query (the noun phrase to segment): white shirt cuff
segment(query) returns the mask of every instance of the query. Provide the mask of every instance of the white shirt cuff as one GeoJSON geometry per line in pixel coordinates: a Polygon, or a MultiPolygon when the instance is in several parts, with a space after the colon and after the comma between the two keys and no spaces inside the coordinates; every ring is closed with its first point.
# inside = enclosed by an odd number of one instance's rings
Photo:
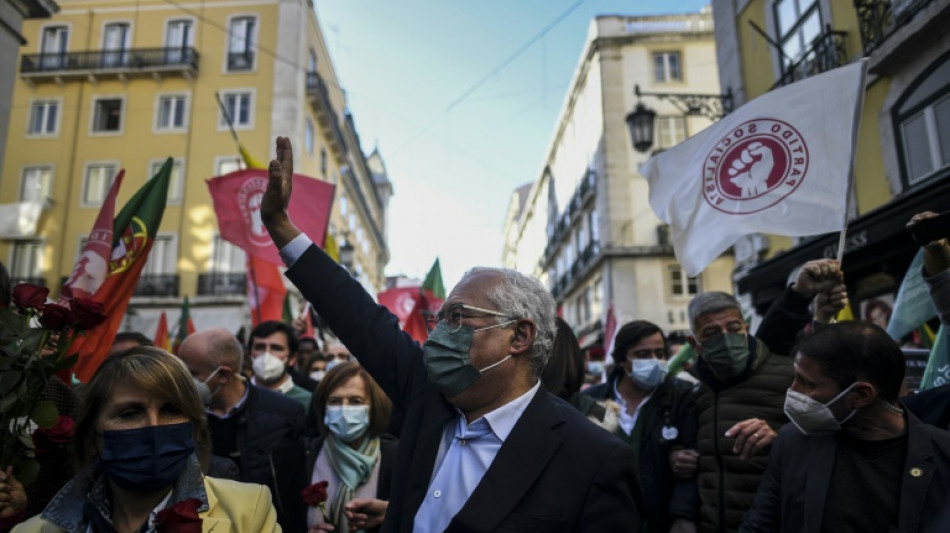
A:
{"type": "Polygon", "coordinates": [[[311,239],[304,233],[301,233],[279,251],[280,257],[288,268],[292,267],[294,264],[313,243],[311,239]]]}

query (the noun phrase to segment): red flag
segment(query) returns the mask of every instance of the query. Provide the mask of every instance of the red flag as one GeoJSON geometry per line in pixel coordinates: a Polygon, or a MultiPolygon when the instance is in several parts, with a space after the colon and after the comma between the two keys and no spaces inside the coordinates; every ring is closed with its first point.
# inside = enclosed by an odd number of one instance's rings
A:
{"type": "Polygon", "coordinates": [[[251,313],[252,325],[256,326],[263,321],[273,320],[282,321],[284,302],[287,291],[278,267],[263,259],[249,254],[247,258],[247,269],[248,301],[251,313]]]}
{"type": "Polygon", "coordinates": [[[613,352],[615,335],[617,330],[617,324],[612,301],[609,305],[605,322],[605,328],[603,344],[606,349],[606,356],[611,356],[613,352]]]}
{"type": "Polygon", "coordinates": [[[166,313],[162,310],[154,339],[154,344],[158,347],[169,352],[171,350],[171,346],[166,313]]]}
{"type": "MultiPolygon", "coordinates": [[[[275,265],[283,265],[276,248],[262,223],[260,215],[260,203],[267,185],[268,171],[264,169],[246,169],[207,180],[218,221],[220,234],[223,239],[238,246],[248,253],[275,265]]],[[[294,193],[289,206],[289,214],[294,223],[317,244],[323,244],[334,194],[334,185],[299,174],[293,174],[294,193]]]]}
{"type": "Polygon", "coordinates": [[[304,316],[305,328],[304,336],[314,337],[315,330],[313,322],[311,307],[310,303],[305,300],[301,313],[304,316]]]}
{"type": "Polygon", "coordinates": [[[80,355],[74,370],[79,381],[88,382],[107,355],[126,310],[150,251],[164,212],[173,162],[169,157],[158,173],[136,192],[116,217],[113,226],[113,236],[110,251],[107,276],[92,298],[105,303],[107,318],[105,322],[76,339],[72,347],[80,355]]]}
{"type": "Polygon", "coordinates": [[[87,240],[70,276],[61,289],[59,297],[60,301],[74,297],[92,298],[104,281],[109,272],[109,263],[113,241],[113,229],[116,197],[124,176],[124,168],[116,176],[101,207],[93,228],[87,240]]]}
{"type": "Polygon", "coordinates": [[[379,303],[385,306],[398,318],[400,327],[416,340],[422,343],[427,339],[428,331],[426,320],[428,315],[437,313],[441,307],[443,300],[433,296],[431,290],[421,288],[417,286],[391,289],[378,294],[379,303]]]}

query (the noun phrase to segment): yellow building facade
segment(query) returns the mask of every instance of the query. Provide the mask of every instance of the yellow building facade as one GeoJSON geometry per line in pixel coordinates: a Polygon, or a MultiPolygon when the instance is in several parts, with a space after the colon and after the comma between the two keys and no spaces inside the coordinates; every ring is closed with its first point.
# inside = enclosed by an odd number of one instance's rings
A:
{"type": "MultiPolygon", "coordinates": [[[[950,208],[950,41],[946,38],[950,17],[950,0],[713,0],[721,88],[737,95],[736,107],[767,91],[866,57],[868,66],[864,106],[856,151],[853,190],[843,265],[855,314],[861,316],[876,300],[890,305],[917,247],[904,227],[913,214],[926,210],[941,212],[950,208]]],[[[810,259],[836,256],[838,234],[795,239],[762,235],[748,236],[736,249],[738,290],[760,314],[783,288],[794,267],[810,259]]]]}
{"type": "Polygon", "coordinates": [[[206,180],[242,166],[225,114],[230,118],[238,138],[254,157],[265,164],[272,157],[275,136],[289,136],[294,145],[296,171],[334,184],[337,190],[329,229],[348,252],[348,268],[372,293],[385,287],[383,270],[389,256],[385,235],[385,207],[391,190],[380,155],[364,156],[311,2],[304,0],[204,0],[196,2],[161,0],[62,0],[60,13],[49,19],[25,22],[23,32],[29,42],[22,50],[16,78],[0,190],[0,205],[25,212],[16,227],[0,228],[0,256],[15,278],[44,283],[56,293],[77,259],[81,245],[91,229],[112,179],[121,168],[127,171],[117,200],[117,212],[167,157],[174,157],[175,167],[162,224],[124,326],[150,335],[163,309],[173,321],[182,297],[189,295],[197,327],[220,325],[235,329],[246,321],[244,253],[220,239],[206,180]],[[28,221],[31,205],[41,204],[34,228],[28,221]]]}

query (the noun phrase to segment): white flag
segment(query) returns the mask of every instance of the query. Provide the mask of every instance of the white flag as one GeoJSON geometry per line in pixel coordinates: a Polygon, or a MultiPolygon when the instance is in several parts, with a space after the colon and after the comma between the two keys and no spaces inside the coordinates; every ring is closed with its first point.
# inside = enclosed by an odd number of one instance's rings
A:
{"type": "Polygon", "coordinates": [[[690,276],[695,276],[743,236],[758,232],[792,236],[808,236],[843,230],[846,222],[846,206],[864,92],[865,61],[862,60],[772,91],[755,98],[705,130],[673,148],[651,158],[639,169],[650,185],[650,203],[659,218],[671,225],[675,256],[690,276]]]}

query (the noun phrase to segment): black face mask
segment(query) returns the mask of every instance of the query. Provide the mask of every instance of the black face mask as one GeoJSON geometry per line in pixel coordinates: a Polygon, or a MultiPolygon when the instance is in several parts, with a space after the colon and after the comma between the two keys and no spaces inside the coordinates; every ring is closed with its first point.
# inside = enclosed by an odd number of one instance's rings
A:
{"type": "Polygon", "coordinates": [[[121,488],[134,492],[148,492],[171,486],[186,468],[188,458],[196,452],[191,421],[179,424],[162,425],[124,430],[103,431],[103,450],[101,456],[101,465],[108,478],[121,488]]]}

